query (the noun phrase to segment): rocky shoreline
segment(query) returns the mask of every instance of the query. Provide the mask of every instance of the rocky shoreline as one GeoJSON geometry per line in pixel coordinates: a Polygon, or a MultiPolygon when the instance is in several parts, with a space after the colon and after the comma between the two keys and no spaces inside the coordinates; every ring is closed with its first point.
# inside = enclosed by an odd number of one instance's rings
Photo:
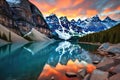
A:
{"type": "Polygon", "coordinates": [[[97,67],[96,68],[92,73],[89,73],[84,69],[79,70],[78,73],[68,72],[65,73],[66,76],[70,78],[73,77],[77,77],[81,80],[120,80],[120,44],[113,44],[105,43],[101,45],[98,49],[96,53],[97,54],[103,55],[101,56],[104,57],[100,60],[93,60],[93,64],[97,67]]]}
{"type": "Polygon", "coordinates": [[[102,43],[98,43],[86,42],[78,42],[80,43],[87,44],[96,45],[100,46],[101,44],[102,43]]]}

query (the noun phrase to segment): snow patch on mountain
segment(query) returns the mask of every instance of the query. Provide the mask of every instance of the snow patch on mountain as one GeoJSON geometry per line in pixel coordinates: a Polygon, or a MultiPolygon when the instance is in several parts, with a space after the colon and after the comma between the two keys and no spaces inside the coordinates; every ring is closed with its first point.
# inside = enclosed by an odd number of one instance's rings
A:
{"type": "Polygon", "coordinates": [[[59,37],[60,38],[66,40],[70,39],[71,37],[72,36],[68,33],[67,33],[64,31],[55,30],[59,37]]]}
{"type": "Polygon", "coordinates": [[[50,28],[54,34],[55,33],[59,35],[57,36],[62,39],[67,40],[74,36],[83,36],[87,34],[93,33],[101,31],[106,30],[116,25],[117,23],[118,25],[118,21],[113,20],[109,17],[107,17],[102,21],[99,17],[98,15],[94,16],[90,18],[88,18],[84,20],[78,19],[76,22],[73,18],[71,21],[68,20],[66,16],[58,18],[55,14],[51,14],[53,15],[48,16],[46,20],[46,21],[50,27],[50,28]]]}

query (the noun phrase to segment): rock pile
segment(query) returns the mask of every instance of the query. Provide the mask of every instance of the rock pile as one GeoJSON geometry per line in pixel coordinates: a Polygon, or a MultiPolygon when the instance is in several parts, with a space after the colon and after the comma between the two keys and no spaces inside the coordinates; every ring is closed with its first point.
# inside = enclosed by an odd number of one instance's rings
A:
{"type": "Polygon", "coordinates": [[[97,67],[96,68],[92,73],[88,73],[84,70],[79,70],[78,73],[74,74],[76,73],[72,74],[74,73],[70,74],[68,73],[66,74],[70,76],[66,76],[70,78],[74,75],[76,75],[77,78],[78,76],[80,80],[120,80],[120,44],[112,45],[108,43],[105,43],[101,45],[98,49],[98,53],[103,55],[103,56],[102,60],[93,60],[93,64],[97,67]]]}

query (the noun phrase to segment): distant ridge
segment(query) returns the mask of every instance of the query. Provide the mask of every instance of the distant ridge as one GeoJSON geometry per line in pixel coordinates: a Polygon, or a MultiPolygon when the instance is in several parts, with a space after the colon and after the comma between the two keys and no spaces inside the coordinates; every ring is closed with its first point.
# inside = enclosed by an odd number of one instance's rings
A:
{"type": "Polygon", "coordinates": [[[103,31],[91,34],[85,35],[87,36],[80,37],[79,41],[84,42],[98,42],[102,43],[106,42],[115,43],[120,43],[120,22],[119,24],[115,26],[110,29],[103,31]]]}

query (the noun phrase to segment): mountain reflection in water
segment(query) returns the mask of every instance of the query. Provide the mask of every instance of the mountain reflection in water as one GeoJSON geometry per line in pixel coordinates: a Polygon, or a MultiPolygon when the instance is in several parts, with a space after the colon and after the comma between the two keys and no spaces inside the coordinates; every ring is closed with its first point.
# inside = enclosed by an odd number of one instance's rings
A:
{"type": "MultiPolygon", "coordinates": [[[[63,42],[55,41],[53,42],[36,42],[24,44],[21,43],[17,43],[5,45],[0,47],[0,79],[3,80],[35,80],[39,79],[40,80],[44,79],[45,76],[50,77],[51,77],[52,73],[55,75],[59,74],[58,77],[56,76],[56,79],[59,80],[57,78],[62,77],[66,79],[67,80],[64,74],[67,71],[71,71],[75,72],[79,69],[85,67],[88,71],[89,73],[89,69],[91,66],[94,70],[95,67],[92,65],[90,65],[92,61],[91,53],[88,51],[97,49],[97,46],[89,45],[90,46],[83,44],[73,43],[65,41],[63,42]],[[86,46],[88,47],[85,47],[86,46]],[[88,48],[89,47],[91,48],[88,48]]],[[[100,58],[98,57],[97,57],[98,59],[100,58]]]]}
{"type": "Polygon", "coordinates": [[[48,64],[45,65],[43,70],[38,79],[39,80],[48,80],[52,78],[53,76],[54,78],[54,80],[80,80],[80,78],[78,77],[69,78],[64,74],[67,72],[73,72],[77,74],[78,72],[79,71],[83,69],[84,69],[89,73],[91,73],[94,69],[95,71],[96,67],[94,65],[86,63],[87,62],[82,61],[80,62],[77,60],[74,62],[71,60],[70,59],[66,65],[63,65],[59,63],[55,66],[57,67],[53,67],[48,64]]]}
{"type": "Polygon", "coordinates": [[[48,80],[52,77],[54,77],[55,80],[78,80],[80,79],[76,77],[74,78],[69,78],[66,76],[65,75],[66,72],[72,72],[76,73],[81,69],[86,69],[88,73],[91,73],[96,67],[94,65],[90,64],[92,61],[90,57],[90,55],[88,51],[86,51],[83,49],[77,44],[71,44],[70,42],[64,41],[66,42],[60,42],[58,46],[57,48],[56,46],[55,52],[52,53],[54,54],[51,54],[46,65],[45,65],[43,70],[38,79],[39,80],[48,80]]]}

